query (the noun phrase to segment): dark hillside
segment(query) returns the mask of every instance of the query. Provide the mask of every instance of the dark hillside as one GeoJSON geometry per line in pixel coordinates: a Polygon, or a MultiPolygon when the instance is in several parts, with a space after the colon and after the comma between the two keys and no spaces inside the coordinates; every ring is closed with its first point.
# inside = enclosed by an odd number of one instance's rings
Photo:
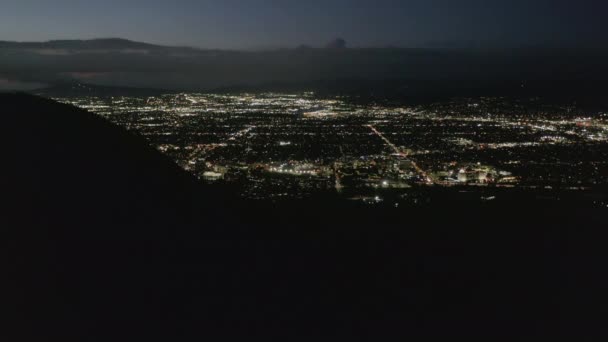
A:
{"type": "Polygon", "coordinates": [[[2,136],[9,143],[7,164],[3,167],[12,177],[3,178],[4,187],[14,191],[24,203],[19,209],[36,210],[30,213],[48,223],[54,216],[59,219],[82,220],[82,223],[95,224],[106,221],[115,222],[122,220],[127,223],[133,220],[140,222],[156,222],[167,219],[170,223],[177,217],[190,217],[194,195],[198,192],[196,180],[148,145],[144,140],[120,128],[93,114],[48,100],[23,94],[0,96],[2,107],[2,136]]]}
{"type": "Polygon", "coordinates": [[[427,207],[391,209],[373,208],[334,203],[331,197],[278,205],[235,202],[228,192],[202,186],[168,159],[145,144],[144,140],[90,113],[41,98],[18,94],[0,95],[1,134],[3,143],[1,187],[4,200],[0,241],[3,292],[0,311],[6,315],[0,334],[2,341],[216,341],[271,340],[290,341],[391,340],[472,337],[510,341],[520,337],[606,337],[607,293],[605,212],[577,206],[524,202],[493,206],[447,202],[427,207]]]}

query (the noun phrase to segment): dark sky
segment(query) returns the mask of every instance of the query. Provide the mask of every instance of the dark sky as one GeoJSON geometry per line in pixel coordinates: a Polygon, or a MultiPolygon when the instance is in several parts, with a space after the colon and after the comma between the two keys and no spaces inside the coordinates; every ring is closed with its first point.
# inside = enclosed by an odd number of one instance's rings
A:
{"type": "Polygon", "coordinates": [[[342,37],[348,41],[350,46],[418,46],[440,42],[462,43],[467,42],[509,46],[526,44],[573,44],[598,45],[606,43],[608,0],[366,0],[91,0],[2,0],[0,15],[0,40],[36,41],[54,39],[117,37],[162,44],[195,46],[209,48],[241,48],[288,47],[303,44],[318,46],[336,37],[342,37]]]}

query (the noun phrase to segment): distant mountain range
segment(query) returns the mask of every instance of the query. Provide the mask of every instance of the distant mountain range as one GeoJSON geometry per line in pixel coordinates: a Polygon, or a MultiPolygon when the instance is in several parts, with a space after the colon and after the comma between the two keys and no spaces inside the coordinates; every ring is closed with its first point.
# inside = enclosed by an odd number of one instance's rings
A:
{"type": "Polygon", "coordinates": [[[89,40],[60,40],[38,43],[0,42],[0,88],[19,87],[62,84],[76,82],[109,86],[206,91],[218,88],[241,87],[253,87],[266,84],[286,84],[303,87],[315,83],[370,83],[408,81],[411,89],[412,82],[436,82],[446,84],[474,84],[486,86],[490,83],[535,81],[608,80],[608,49],[589,49],[528,47],[511,49],[503,48],[436,47],[432,48],[346,48],[346,43],[341,41],[330,48],[304,48],[249,51],[206,50],[187,47],[168,47],[113,38],[89,40]]]}
{"type": "Polygon", "coordinates": [[[56,54],[82,52],[125,51],[134,53],[139,52],[141,53],[171,51],[192,52],[199,52],[203,50],[187,47],[170,47],[134,41],[118,38],[101,38],[103,39],[80,40],[54,40],[43,42],[24,42],[0,41],[0,49],[6,49],[29,50],[33,52],[52,55],[54,51],[56,54]]]}
{"type": "Polygon", "coordinates": [[[160,48],[160,46],[146,43],[137,42],[125,39],[117,38],[101,38],[103,39],[79,40],[54,40],[43,42],[22,42],[0,41],[0,48],[39,48],[84,49],[119,49],[132,48],[136,49],[143,48],[160,48]]]}

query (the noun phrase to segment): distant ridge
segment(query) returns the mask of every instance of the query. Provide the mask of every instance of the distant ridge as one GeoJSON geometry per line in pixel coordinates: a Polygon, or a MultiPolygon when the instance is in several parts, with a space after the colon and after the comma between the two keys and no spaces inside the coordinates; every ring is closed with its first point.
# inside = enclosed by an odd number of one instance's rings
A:
{"type": "MultiPolygon", "coordinates": [[[[361,84],[365,82],[381,84],[401,80],[411,82],[437,82],[440,86],[488,88],[488,84],[518,83],[539,81],[551,85],[554,81],[576,82],[598,81],[604,92],[608,71],[605,61],[608,56],[608,51],[601,47],[593,49],[543,48],[373,48],[346,48],[346,41],[337,40],[327,48],[301,48],[254,51],[219,50],[164,46],[116,38],[89,40],[58,40],[46,42],[0,42],[0,82],[7,84],[25,82],[54,85],[69,82],[76,82],[124,87],[155,88],[196,91],[208,91],[212,89],[282,83],[303,84],[314,82],[332,83],[343,82],[348,87],[351,80],[361,84]]],[[[421,93],[438,93],[434,88],[417,87],[421,93]]]]}
{"type": "MultiPolygon", "coordinates": [[[[53,40],[42,42],[26,42],[0,41],[0,48],[21,48],[44,49],[70,49],[74,50],[89,49],[89,50],[96,49],[154,49],[154,50],[170,48],[177,48],[175,47],[168,47],[160,45],[134,41],[121,38],[99,38],[86,40],[72,39],[53,40]]],[[[194,48],[185,48],[181,47],[179,48],[197,50],[194,48]]]]}

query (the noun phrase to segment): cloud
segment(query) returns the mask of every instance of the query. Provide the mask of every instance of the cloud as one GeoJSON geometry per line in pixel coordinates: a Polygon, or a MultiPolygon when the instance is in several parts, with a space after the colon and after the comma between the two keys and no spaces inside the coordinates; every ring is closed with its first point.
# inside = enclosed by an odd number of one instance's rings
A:
{"type": "Polygon", "coordinates": [[[150,50],[144,49],[124,49],[119,51],[119,52],[125,54],[142,54],[146,55],[150,53],[150,50]]]}
{"type": "Polygon", "coordinates": [[[28,82],[16,80],[12,80],[7,78],[0,78],[0,91],[18,91],[31,90],[40,88],[48,86],[42,83],[32,82],[28,82]]]}
{"type": "Polygon", "coordinates": [[[49,56],[63,56],[70,55],[69,51],[65,49],[36,49],[31,51],[33,52],[40,55],[49,56]]]}
{"type": "Polygon", "coordinates": [[[108,74],[109,73],[103,72],[68,72],[64,74],[71,78],[78,80],[89,80],[99,78],[104,76],[108,74]]]}
{"type": "Polygon", "coordinates": [[[343,49],[347,47],[347,44],[345,40],[341,38],[337,38],[329,42],[326,46],[326,48],[331,49],[343,49]]]}

